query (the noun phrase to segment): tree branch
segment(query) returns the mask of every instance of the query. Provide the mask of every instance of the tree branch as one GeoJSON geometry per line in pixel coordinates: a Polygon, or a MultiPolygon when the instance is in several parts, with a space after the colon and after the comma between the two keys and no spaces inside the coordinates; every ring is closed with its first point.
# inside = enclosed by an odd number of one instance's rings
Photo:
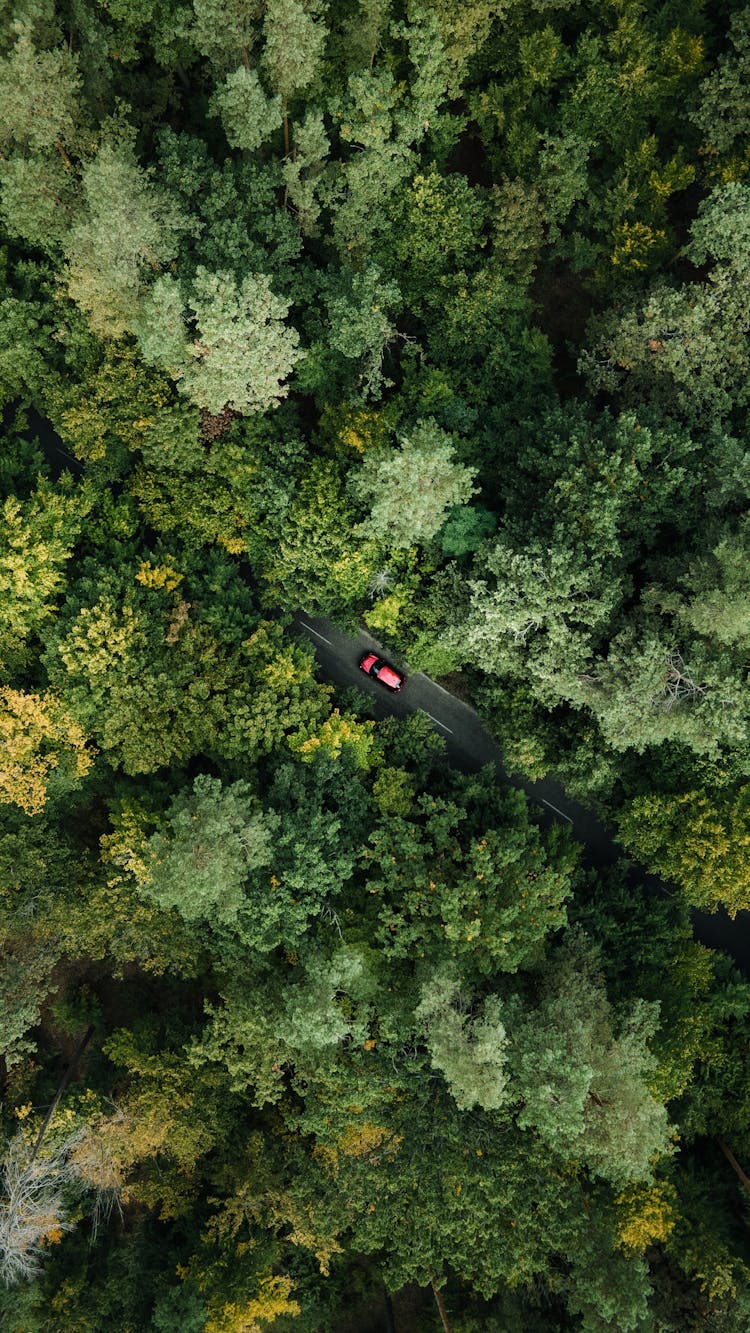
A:
{"type": "Polygon", "coordinates": [[[750,1194],[750,1179],[741,1167],[733,1153],[723,1138],[716,1136],[716,1142],[740,1180],[745,1190],[750,1194]]]}
{"type": "Polygon", "coordinates": [[[54,1113],[73,1075],[74,1069],[84,1052],[94,1032],[94,1026],[90,1024],[84,1033],[63,1077],[38,1133],[29,1161],[29,1165],[35,1160],[45,1134],[54,1113]]]}

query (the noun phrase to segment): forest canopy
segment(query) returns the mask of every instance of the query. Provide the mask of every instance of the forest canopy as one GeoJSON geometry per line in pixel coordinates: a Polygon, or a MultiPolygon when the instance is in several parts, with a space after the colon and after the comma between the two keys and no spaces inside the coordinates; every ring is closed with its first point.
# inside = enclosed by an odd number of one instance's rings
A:
{"type": "Polygon", "coordinates": [[[750,101],[750,8],[735,0],[2,0],[0,33],[0,1314],[9,1333],[340,1333],[396,1326],[399,1333],[745,1333],[750,1325],[750,984],[729,955],[698,941],[693,912],[722,913],[724,937],[746,942],[750,891],[750,101]],[[422,711],[388,715],[387,698],[328,682],[292,621],[298,609],[376,638],[386,654],[473,704],[517,778],[552,777],[617,833],[623,859],[604,866],[492,768],[462,772],[422,711]]]}

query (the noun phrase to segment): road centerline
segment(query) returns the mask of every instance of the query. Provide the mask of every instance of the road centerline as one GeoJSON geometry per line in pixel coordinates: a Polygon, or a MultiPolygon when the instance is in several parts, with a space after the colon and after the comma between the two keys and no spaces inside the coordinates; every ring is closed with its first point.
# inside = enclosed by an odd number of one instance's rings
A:
{"type": "Polygon", "coordinates": [[[451,728],[450,728],[439,719],[435,717],[425,709],[419,709],[435,723],[440,726],[450,734],[453,735],[454,733],[451,728]]]}
{"type": "Polygon", "coordinates": [[[326,643],[333,647],[334,645],[332,641],[320,633],[311,626],[304,622],[298,620],[297,623],[303,628],[307,630],[326,643]]]}
{"type": "Polygon", "coordinates": [[[538,799],[549,808],[559,815],[573,826],[573,819],[563,812],[557,807],[544,798],[540,797],[538,799]]]}

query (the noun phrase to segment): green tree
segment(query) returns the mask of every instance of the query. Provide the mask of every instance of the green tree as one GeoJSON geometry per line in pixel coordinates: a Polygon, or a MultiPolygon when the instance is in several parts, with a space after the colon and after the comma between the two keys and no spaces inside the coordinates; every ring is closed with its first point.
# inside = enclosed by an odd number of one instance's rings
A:
{"type": "Polygon", "coordinates": [[[512,1097],[506,1065],[508,1037],[500,1016],[500,1006],[496,997],[488,997],[473,1015],[470,1000],[462,995],[456,981],[444,973],[439,973],[422,987],[420,1002],[415,1012],[416,1019],[425,1026],[432,1064],[442,1072],[458,1108],[468,1110],[477,1105],[487,1110],[498,1110],[512,1097]]]}
{"type": "Polygon", "coordinates": [[[665,637],[662,625],[647,622],[620,632],[610,642],[606,659],[600,659],[569,684],[568,697],[591,709],[608,744],[620,752],[631,748],[639,754],[666,741],[680,742],[695,753],[717,757],[723,748],[744,749],[747,711],[735,662],[695,641],[685,655],[675,647],[675,634],[665,637]]]}
{"type": "Polygon", "coordinates": [[[281,126],[282,119],[280,94],[269,98],[263,90],[256,72],[242,65],[228,75],[212,96],[209,106],[210,113],[220,117],[229,143],[231,147],[249,151],[255,150],[281,126]]]}
{"type": "Polygon", "coordinates": [[[648,1082],[656,1063],[648,1047],[658,1022],[658,1008],[639,1000],[618,1021],[610,1006],[601,975],[597,975],[595,954],[582,938],[574,935],[562,946],[543,977],[539,1005],[524,1013],[511,1004],[504,1019],[509,1033],[508,1067],[511,1083],[522,1102],[517,1121],[522,1128],[533,1127],[550,1146],[563,1153],[579,1155],[593,1173],[619,1185],[631,1180],[649,1179],[655,1162],[671,1150],[666,1110],[651,1093],[648,1082]]]}
{"type": "Polygon", "coordinates": [[[246,591],[235,587],[228,566],[219,559],[213,563],[210,588],[199,578],[184,585],[175,567],[145,565],[134,575],[106,580],[98,576],[86,590],[90,599],[71,599],[65,622],[59,626],[48,654],[49,670],[73,716],[89,727],[101,751],[129,774],[151,773],[165,764],[186,762],[192,755],[209,752],[237,762],[255,752],[268,752],[324,712],[328,693],[310,677],[307,657],[300,647],[284,644],[280,627],[250,619],[246,591]],[[217,610],[224,595],[223,621],[217,610]]]}
{"type": "Polygon", "coordinates": [[[201,775],[194,780],[192,792],[179,794],[172,803],[162,829],[151,836],[143,853],[144,876],[140,887],[163,907],[174,907],[188,920],[204,919],[230,923],[234,921],[243,903],[243,885],[251,872],[270,863],[273,823],[256,808],[248,784],[234,783],[225,787],[216,779],[201,775]]]}
{"type": "Polygon", "coordinates": [[[0,174],[0,206],[9,234],[21,238],[31,245],[56,255],[71,225],[77,200],[77,183],[70,171],[59,158],[39,156],[12,156],[2,163],[0,174]]]}
{"type": "Polygon", "coordinates": [[[748,11],[744,9],[732,14],[729,27],[729,47],[719,52],[716,65],[700,86],[700,105],[692,112],[691,117],[703,133],[708,151],[724,155],[732,151],[737,140],[746,137],[750,131],[750,119],[743,91],[750,71],[750,35],[748,31],[748,11]]]}
{"type": "Polygon", "coordinates": [[[301,230],[306,237],[316,235],[318,231],[318,222],[328,194],[328,156],[330,141],[325,126],[323,115],[316,109],[311,109],[295,128],[294,143],[294,153],[282,164],[282,173],[288,202],[294,211],[301,230]]]}
{"type": "Polygon", "coordinates": [[[370,515],[363,527],[367,533],[377,538],[387,547],[404,548],[429,541],[441,528],[449,508],[468,500],[477,488],[473,487],[475,470],[456,462],[453,437],[441,429],[434,420],[425,420],[417,423],[400,441],[399,450],[373,450],[368,452],[350,483],[350,488],[357,499],[370,507],[370,515]]]}
{"type": "Polygon", "coordinates": [[[390,814],[374,827],[361,852],[362,873],[371,902],[368,914],[377,913],[377,936],[386,952],[396,958],[451,958],[466,976],[489,976],[499,970],[511,972],[532,963],[548,931],[563,925],[573,863],[573,854],[555,839],[546,848],[528,819],[524,797],[520,793],[498,792],[485,807],[476,784],[467,779],[447,795],[423,794],[416,797],[407,815],[390,814]],[[468,815],[469,792],[473,809],[468,815]]]}
{"type": "Polygon", "coordinates": [[[47,403],[50,416],[59,435],[77,459],[95,469],[99,463],[105,475],[121,475],[127,468],[133,455],[139,455],[163,469],[199,467],[204,463],[204,453],[199,438],[199,415],[196,409],[177,398],[172,385],[164,374],[143,365],[133,347],[121,344],[106,344],[102,362],[80,382],[62,380],[49,388],[47,403]]]}
{"type": "Polygon", "coordinates": [[[327,35],[321,17],[325,7],[317,0],[266,0],[263,31],[265,40],[262,61],[272,87],[281,98],[285,155],[289,153],[290,145],[288,114],[288,100],[309,86],[316,77],[319,70],[327,35]]]}
{"type": "Polygon", "coordinates": [[[64,46],[54,50],[36,50],[28,31],[21,30],[9,55],[0,58],[0,143],[5,148],[14,146],[32,153],[55,147],[68,168],[70,164],[65,148],[74,136],[80,115],[78,99],[82,87],[77,57],[64,46]]]}
{"type": "Polygon", "coordinates": [[[74,491],[69,484],[54,486],[40,478],[37,487],[25,503],[9,497],[4,503],[2,528],[0,532],[0,669],[7,676],[19,669],[28,659],[29,642],[53,615],[65,585],[65,570],[93,498],[87,490],[74,491]]]}
{"type": "Polygon", "coordinates": [[[382,370],[384,357],[396,334],[393,315],[400,305],[401,295],[397,284],[383,280],[378,265],[367,264],[361,272],[344,274],[331,291],[327,301],[330,323],[325,343],[350,361],[357,363],[359,387],[364,396],[379,397],[384,380],[382,370]]]}
{"type": "Polygon", "coordinates": [[[259,9],[247,4],[242,0],[194,0],[189,29],[190,40],[201,54],[207,57],[214,69],[222,74],[236,68],[239,61],[246,65],[258,34],[259,9]]]}
{"type": "Polygon", "coordinates": [[[750,192],[744,184],[737,182],[716,188],[703,203],[692,229],[686,256],[699,266],[713,259],[709,281],[672,288],[662,280],[655,283],[643,301],[622,311],[609,312],[592,322],[591,345],[582,353],[580,364],[592,389],[606,387],[615,392],[646,397],[667,414],[674,402],[688,422],[704,423],[723,419],[746,402],[747,347],[744,331],[744,312],[750,274],[747,264],[747,238],[750,233],[750,192]]]}
{"type": "Polygon", "coordinates": [[[744,786],[734,796],[714,795],[704,791],[694,790],[672,795],[653,794],[637,797],[623,808],[619,821],[619,832],[625,846],[646,862],[650,868],[666,880],[676,882],[683,888],[689,902],[703,910],[713,911],[721,903],[733,917],[750,904],[750,881],[748,851],[750,844],[750,790],[744,786]]]}
{"type": "Polygon", "coordinates": [[[101,145],[95,157],[84,168],[82,179],[84,211],[67,236],[65,244],[68,294],[85,313],[93,331],[101,337],[118,339],[131,327],[144,287],[145,270],[155,270],[175,257],[178,246],[177,237],[187,221],[173,201],[136,162],[131,133],[122,131],[101,145]]]}
{"type": "Polygon", "coordinates": [[[177,380],[179,389],[190,401],[216,415],[228,407],[238,412],[263,412],[276,405],[289,392],[284,382],[303,353],[298,349],[298,331],[284,323],[291,302],[273,294],[269,277],[262,274],[245,277],[240,284],[229,272],[211,272],[201,267],[197,272],[189,300],[194,336],[190,342],[182,317],[182,302],[176,282],[164,276],[147,298],[135,325],[145,358],[165,368],[177,380]]]}
{"type": "Polygon", "coordinates": [[[449,630],[446,637],[463,659],[479,665],[485,671],[527,678],[540,698],[552,700],[568,693],[575,678],[590,658],[595,637],[605,628],[620,596],[620,586],[605,569],[587,560],[583,552],[535,543],[518,551],[502,535],[483,549],[477,579],[472,581],[470,610],[466,619],[449,630]]]}
{"type": "Polygon", "coordinates": [[[750,580],[748,576],[748,557],[750,553],[750,523],[745,519],[738,527],[722,533],[719,541],[710,551],[694,560],[687,575],[681,579],[681,594],[657,589],[649,590],[649,602],[658,604],[662,611],[675,611],[679,623],[687,626],[702,637],[717,644],[719,651],[732,644],[740,655],[750,639],[750,580]]]}
{"type": "Polygon", "coordinates": [[[304,606],[311,612],[326,614],[347,612],[363,603],[376,566],[377,550],[374,542],[352,544],[351,534],[356,522],[356,512],[343,493],[340,469],[328,459],[315,459],[299,484],[277,544],[271,553],[264,575],[269,587],[269,596],[282,599],[285,606],[304,606]]]}

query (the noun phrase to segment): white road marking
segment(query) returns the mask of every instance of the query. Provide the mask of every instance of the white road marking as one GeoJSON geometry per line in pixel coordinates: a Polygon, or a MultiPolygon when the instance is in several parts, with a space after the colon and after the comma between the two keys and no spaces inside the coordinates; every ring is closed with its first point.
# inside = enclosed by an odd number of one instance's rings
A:
{"type": "Polygon", "coordinates": [[[306,622],[298,621],[297,623],[323,641],[331,646],[334,646],[331,640],[321,634],[306,622]]]}
{"type": "Polygon", "coordinates": [[[479,716],[475,708],[441,685],[435,680],[424,673],[413,673],[422,675],[429,683],[434,688],[440,691],[457,704],[471,712],[476,716],[479,716]]]}
{"type": "Polygon", "coordinates": [[[537,798],[543,803],[560,816],[572,825],[574,821],[570,817],[544,798],[537,798]]]}
{"type": "Polygon", "coordinates": [[[454,734],[451,728],[447,727],[447,725],[443,723],[438,719],[431,714],[425,709],[421,709],[426,716],[435,723],[440,726],[450,734],[454,734]]]}

